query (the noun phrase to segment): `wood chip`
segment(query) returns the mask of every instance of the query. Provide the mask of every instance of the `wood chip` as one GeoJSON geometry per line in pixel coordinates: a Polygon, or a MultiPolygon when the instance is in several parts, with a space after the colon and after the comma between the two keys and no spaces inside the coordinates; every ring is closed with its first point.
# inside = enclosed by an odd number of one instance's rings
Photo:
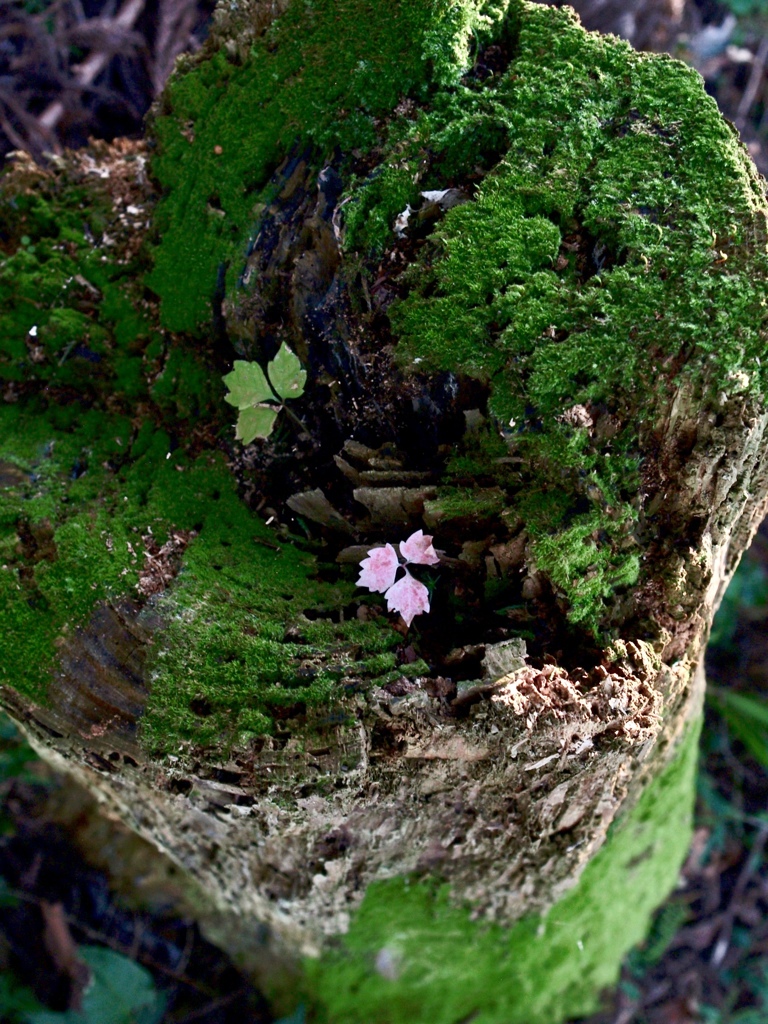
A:
{"type": "Polygon", "coordinates": [[[377,526],[384,526],[392,528],[407,526],[422,514],[425,500],[435,495],[435,490],[431,488],[375,487],[356,488],[353,493],[354,498],[369,511],[372,523],[377,526]]]}
{"type": "Polygon", "coordinates": [[[334,507],[329,501],[321,489],[317,488],[313,490],[296,494],[287,499],[287,504],[293,511],[307,519],[337,531],[349,534],[354,533],[354,529],[334,507]]]}

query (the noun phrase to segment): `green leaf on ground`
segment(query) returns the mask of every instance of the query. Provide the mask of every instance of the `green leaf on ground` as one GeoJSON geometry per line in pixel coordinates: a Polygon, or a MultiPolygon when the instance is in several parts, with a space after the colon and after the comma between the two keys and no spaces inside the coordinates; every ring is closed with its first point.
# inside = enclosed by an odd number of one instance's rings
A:
{"type": "Polygon", "coordinates": [[[165,1010],[165,997],[156,990],[152,976],[145,968],[124,956],[104,947],[82,946],[78,952],[92,972],[92,981],[83,996],[82,1010],[62,1013],[45,1011],[29,1014],[27,1018],[29,1024],[160,1024],[165,1010]]]}
{"type": "Polygon", "coordinates": [[[768,602],[768,574],[763,563],[755,558],[748,552],[743,558],[731,581],[715,616],[709,641],[711,646],[726,652],[733,649],[733,643],[740,616],[756,608],[764,607],[768,602]]]}
{"type": "Polygon", "coordinates": [[[28,1020],[30,1014],[41,1008],[39,1003],[31,990],[16,979],[14,975],[5,970],[0,976],[0,1019],[7,1024],[19,1024],[28,1020]]]}

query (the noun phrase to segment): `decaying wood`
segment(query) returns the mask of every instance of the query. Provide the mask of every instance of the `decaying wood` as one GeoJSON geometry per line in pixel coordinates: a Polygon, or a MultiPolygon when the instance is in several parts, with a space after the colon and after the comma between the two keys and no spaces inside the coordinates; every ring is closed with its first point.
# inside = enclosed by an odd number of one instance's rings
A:
{"type": "MultiPolygon", "coordinates": [[[[639,429],[643,464],[643,510],[637,540],[655,568],[651,581],[620,598],[612,621],[620,638],[591,660],[564,648],[535,662],[490,640],[441,653],[432,670],[370,689],[356,688],[352,669],[338,707],[309,709],[299,730],[287,712],[282,726],[233,753],[206,757],[187,747],[155,760],[136,737],[151,682],[145,657],[153,636],[167,624],[148,597],[169,584],[190,533],[179,533],[161,547],[145,536],[144,568],[136,601],[103,602],[86,625],[64,638],[45,710],[7,690],[2,698],[43,756],[75,776],[114,813],[183,869],[208,929],[259,978],[297,970],[302,956],[320,954],[330,939],[344,933],[370,882],[411,872],[440,877],[483,918],[506,925],[547,909],[569,890],[605,839],[609,827],[674,756],[679,739],[701,712],[703,682],[701,657],[715,609],[741,555],[768,508],[768,412],[744,391],[717,392],[707,380],[683,377],[672,359],[659,367],[661,400],[639,429]],[[462,661],[478,670],[457,683],[447,670],[462,661]],[[654,641],[638,639],[637,622],[653,623],[654,641]]],[[[412,468],[396,455],[406,427],[436,453],[464,419],[456,381],[398,377],[385,353],[388,337],[377,316],[387,310],[395,286],[385,272],[355,306],[337,228],[341,183],[332,165],[317,171],[311,152],[296,148],[274,172],[274,198],[251,239],[237,295],[219,296],[215,318],[242,358],[268,360],[285,336],[311,375],[334,383],[305,433],[296,437],[297,466],[260,465],[277,500],[333,537],[339,565],[359,561],[367,534],[440,524],[429,503],[437,494],[430,465],[412,468]],[[378,449],[351,439],[368,431],[383,442],[378,449]],[[318,480],[324,467],[336,467],[332,481],[318,480]]],[[[516,532],[488,548],[498,565],[529,568],[522,594],[534,602],[544,591],[521,522],[516,532]]],[[[458,575],[486,557],[487,538],[479,525],[451,565],[458,575]]],[[[601,429],[584,406],[574,406],[564,414],[583,429],[601,429]]],[[[26,539],[33,556],[54,557],[44,530],[26,539]]],[[[758,245],[765,245],[764,214],[757,212],[758,245]]],[[[443,213],[428,202],[430,223],[443,213]]],[[[476,495],[493,499],[493,487],[476,495]]]]}

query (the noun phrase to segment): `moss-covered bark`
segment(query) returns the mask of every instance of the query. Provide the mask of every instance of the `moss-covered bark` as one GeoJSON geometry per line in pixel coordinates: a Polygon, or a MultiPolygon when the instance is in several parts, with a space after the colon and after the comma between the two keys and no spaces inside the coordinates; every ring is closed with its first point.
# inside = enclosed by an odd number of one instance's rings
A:
{"type": "Polygon", "coordinates": [[[211,44],[178,67],[143,142],[69,156],[47,171],[17,161],[0,180],[3,226],[0,278],[0,583],[2,699],[43,748],[188,872],[209,927],[285,1003],[303,989],[320,1017],[341,1021],[553,1021],[585,1010],[672,881],[686,844],[700,681],[695,675],[715,604],[766,506],[765,293],[767,264],[764,185],[692,70],[583,31],[572,14],[515,0],[422,0],[382,5],[353,0],[222,6],[211,44]],[[266,440],[236,443],[221,380],[236,358],[267,363],[286,344],[302,360],[307,384],[266,440]],[[406,630],[380,598],[355,588],[358,562],[373,544],[395,543],[420,528],[432,533],[441,561],[426,573],[432,609],[406,630]],[[632,921],[614,913],[634,886],[632,921]]]}

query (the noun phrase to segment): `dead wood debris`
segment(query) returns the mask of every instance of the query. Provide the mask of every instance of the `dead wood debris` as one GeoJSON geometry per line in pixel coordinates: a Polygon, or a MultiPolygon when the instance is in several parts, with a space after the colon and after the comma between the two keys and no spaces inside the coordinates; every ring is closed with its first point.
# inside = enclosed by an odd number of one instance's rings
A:
{"type": "Polygon", "coordinates": [[[61,154],[63,150],[84,145],[91,137],[108,139],[139,133],[144,115],[161,90],[179,53],[200,47],[214,0],[5,0],[0,0],[0,158],[13,150],[23,150],[42,161],[46,154],[61,154]]]}
{"type": "Polygon", "coordinates": [[[144,599],[164,591],[179,571],[182,554],[195,535],[194,531],[172,531],[167,541],[162,545],[150,534],[143,537],[144,549],[144,565],[139,574],[137,589],[144,599]]]}

